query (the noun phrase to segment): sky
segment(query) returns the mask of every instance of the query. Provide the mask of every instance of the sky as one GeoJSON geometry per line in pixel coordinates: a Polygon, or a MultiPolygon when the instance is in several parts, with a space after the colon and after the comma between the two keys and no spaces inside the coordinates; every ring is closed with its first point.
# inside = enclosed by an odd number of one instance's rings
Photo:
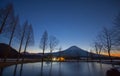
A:
{"type": "Polygon", "coordinates": [[[66,49],[71,46],[75,45],[85,50],[89,50],[88,51],[91,49],[91,45],[97,35],[101,30],[104,27],[109,27],[113,26],[113,21],[115,17],[120,11],[120,0],[0,0],[0,7],[4,7],[7,3],[13,3],[15,12],[16,15],[17,13],[20,17],[20,22],[22,25],[27,19],[29,23],[32,24],[34,30],[35,42],[35,46],[28,50],[33,50],[30,52],[40,52],[40,50],[39,46],[41,37],[44,31],[47,30],[49,36],[52,35],[56,37],[59,41],[58,49],[60,47],[62,47],[63,50],[66,49]]]}

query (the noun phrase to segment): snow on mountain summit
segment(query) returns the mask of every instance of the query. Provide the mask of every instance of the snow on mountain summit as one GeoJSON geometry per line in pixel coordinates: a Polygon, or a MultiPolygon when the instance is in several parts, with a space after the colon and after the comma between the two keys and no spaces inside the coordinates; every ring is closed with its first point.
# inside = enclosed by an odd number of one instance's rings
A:
{"type": "Polygon", "coordinates": [[[82,49],[76,46],[72,46],[69,48],[65,50],[80,50],[82,49]]]}
{"type": "Polygon", "coordinates": [[[66,56],[70,56],[74,57],[79,56],[87,56],[88,54],[88,52],[76,46],[72,46],[67,49],[63,51],[62,51],[61,55],[66,56]]]}

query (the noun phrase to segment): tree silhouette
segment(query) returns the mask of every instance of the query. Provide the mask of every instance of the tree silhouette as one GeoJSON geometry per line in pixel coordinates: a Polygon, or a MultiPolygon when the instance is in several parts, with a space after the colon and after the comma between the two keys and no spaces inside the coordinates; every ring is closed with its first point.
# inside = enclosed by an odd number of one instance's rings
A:
{"type": "MultiPolygon", "coordinates": [[[[24,53],[24,55],[28,46],[34,45],[34,39],[33,28],[31,24],[26,30],[27,30],[26,36],[26,40],[25,44],[24,53]]],[[[24,58],[23,59],[24,61],[24,58]]]]}
{"type": "MultiPolygon", "coordinates": [[[[10,37],[8,45],[9,45],[8,50],[5,51],[7,51],[5,57],[4,62],[5,62],[7,57],[10,52],[11,49],[10,49],[12,42],[13,38],[16,36],[15,33],[16,31],[17,33],[16,28],[19,24],[19,17],[17,17],[19,16],[15,17],[11,25],[13,27],[9,28],[10,30],[9,29],[8,34],[10,37]]],[[[6,30],[7,30],[7,29],[6,28],[6,30]]]]}
{"type": "Polygon", "coordinates": [[[51,61],[52,59],[52,53],[55,48],[58,44],[59,42],[56,37],[52,36],[50,36],[49,41],[50,54],[51,61]]]}
{"type": "Polygon", "coordinates": [[[23,29],[21,30],[21,34],[20,38],[21,36],[20,40],[20,44],[19,51],[18,50],[19,54],[17,60],[18,62],[20,55],[20,53],[22,48],[23,40],[24,42],[25,33],[27,29],[26,29],[28,26],[28,22],[26,21],[23,26],[23,29]]]}
{"type": "Polygon", "coordinates": [[[10,25],[13,19],[14,15],[13,5],[11,4],[9,4],[5,7],[7,8],[1,8],[0,11],[0,34],[4,32],[6,31],[4,29],[9,27],[10,29],[10,25]]]}
{"type": "Polygon", "coordinates": [[[120,12],[116,17],[114,21],[115,26],[113,28],[113,35],[115,47],[117,50],[120,50],[120,12]]]}
{"type": "Polygon", "coordinates": [[[111,51],[113,46],[114,46],[113,41],[113,36],[112,38],[113,35],[110,29],[105,28],[104,27],[102,32],[101,33],[101,37],[100,35],[102,44],[104,50],[108,52],[109,57],[112,63],[111,51]]]}
{"type": "Polygon", "coordinates": [[[94,42],[94,48],[96,52],[96,53],[98,56],[101,61],[100,57],[100,54],[102,50],[103,46],[101,42],[99,41],[101,40],[98,40],[94,42]]]}
{"type": "MultiPolygon", "coordinates": [[[[15,35],[16,29],[16,28],[19,24],[19,17],[18,16],[14,19],[13,24],[13,26],[11,30],[11,32],[10,36],[11,34],[9,42],[9,46],[11,46],[12,40],[15,35]]],[[[19,27],[19,29],[20,29],[20,28],[19,27]]]]}
{"type": "Polygon", "coordinates": [[[40,47],[42,50],[43,51],[42,54],[43,55],[42,60],[43,62],[44,53],[47,47],[48,43],[48,35],[47,31],[44,31],[43,35],[42,35],[40,43],[40,47]]]}

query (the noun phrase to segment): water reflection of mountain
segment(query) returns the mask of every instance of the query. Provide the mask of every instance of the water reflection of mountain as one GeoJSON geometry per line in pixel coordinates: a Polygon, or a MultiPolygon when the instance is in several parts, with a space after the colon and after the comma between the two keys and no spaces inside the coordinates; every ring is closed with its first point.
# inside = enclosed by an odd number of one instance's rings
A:
{"type": "Polygon", "coordinates": [[[3,74],[3,72],[4,68],[0,68],[0,76],[4,75],[3,74]]]}

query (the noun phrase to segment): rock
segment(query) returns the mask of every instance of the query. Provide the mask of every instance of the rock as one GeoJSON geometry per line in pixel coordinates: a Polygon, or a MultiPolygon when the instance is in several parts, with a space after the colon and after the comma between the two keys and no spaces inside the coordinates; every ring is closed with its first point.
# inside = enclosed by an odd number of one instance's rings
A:
{"type": "Polygon", "coordinates": [[[106,76],[120,76],[120,72],[115,68],[113,68],[111,69],[106,72],[106,76]]]}

